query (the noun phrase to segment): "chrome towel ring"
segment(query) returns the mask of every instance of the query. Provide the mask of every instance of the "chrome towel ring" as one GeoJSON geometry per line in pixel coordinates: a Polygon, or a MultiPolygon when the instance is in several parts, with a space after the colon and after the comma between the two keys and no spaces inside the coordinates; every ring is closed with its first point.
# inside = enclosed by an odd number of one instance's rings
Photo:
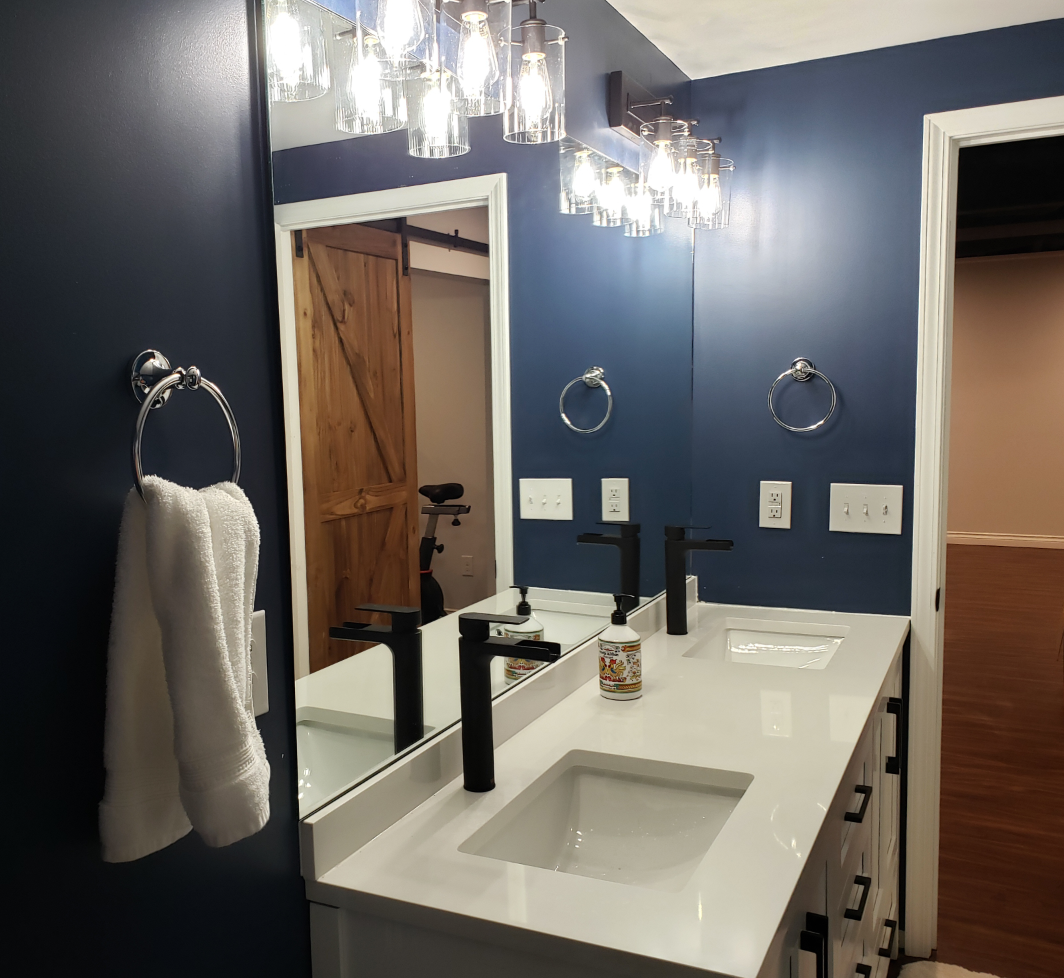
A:
{"type": "Polygon", "coordinates": [[[174,389],[198,390],[202,388],[210,392],[221,408],[228,423],[233,442],[234,456],[232,482],[238,483],[241,469],[241,442],[236,418],[228,402],[218,387],[203,377],[196,366],[171,368],[167,358],[158,351],[149,349],[138,355],[132,363],[131,380],[134,394],[141,405],[136,422],[133,443],[133,467],[136,487],[143,499],[144,493],[141,448],[144,427],[149,411],[163,406],[174,389]]]}
{"type": "Polygon", "coordinates": [[[793,432],[807,432],[815,430],[823,426],[831,416],[837,406],[837,393],[835,387],[827,376],[815,368],[813,362],[807,358],[801,357],[793,361],[790,368],[781,373],[772,384],[768,393],[768,406],[774,420],[782,427],[793,432]],[[819,421],[811,425],[803,427],[796,427],[787,424],[779,418],[773,404],[773,395],[777,386],[784,378],[789,376],[799,382],[805,382],[810,380],[815,376],[823,380],[830,388],[831,396],[831,403],[827,414],[819,421]]]}
{"type": "Polygon", "coordinates": [[[575,378],[564,387],[559,399],[559,410],[561,418],[566,425],[572,430],[579,433],[591,433],[599,430],[606,424],[612,414],[613,401],[612,392],[604,379],[605,369],[597,366],[591,366],[579,377],[575,378]],[[601,387],[607,394],[607,408],[605,416],[599,424],[590,428],[581,428],[574,425],[567,416],[564,404],[566,394],[573,386],[581,381],[589,388],[601,387]]]}

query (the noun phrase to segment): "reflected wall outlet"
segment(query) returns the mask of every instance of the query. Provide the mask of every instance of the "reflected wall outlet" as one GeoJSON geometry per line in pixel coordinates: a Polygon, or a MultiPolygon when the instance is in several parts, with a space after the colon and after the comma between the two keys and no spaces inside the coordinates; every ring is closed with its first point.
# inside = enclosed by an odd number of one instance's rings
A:
{"type": "Polygon", "coordinates": [[[471,555],[461,555],[461,572],[462,576],[474,576],[474,557],[471,555]]]}
{"type": "Polygon", "coordinates": [[[557,520],[572,520],[572,479],[519,479],[520,507],[520,519],[557,520]]]}
{"type": "Polygon", "coordinates": [[[629,480],[625,478],[610,478],[601,480],[601,491],[602,511],[601,520],[605,522],[614,521],[628,522],[629,518],[629,480]]]}
{"type": "Polygon", "coordinates": [[[773,482],[761,481],[760,486],[759,526],[766,528],[791,529],[791,500],[792,482],[773,482]]]}
{"type": "Polygon", "coordinates": [[[829,530],[836,532],[866,533],[899,535],[902,531],[903,486],[897,485],[833,484],[830,489],[829,530]]]}
{"type": "Polygon", "coordinates": [[[265,610],[253,611],[251,619],[251,651],[252,687],[253,706],[255,717],[263,714],[269,710],[265,610]]]}

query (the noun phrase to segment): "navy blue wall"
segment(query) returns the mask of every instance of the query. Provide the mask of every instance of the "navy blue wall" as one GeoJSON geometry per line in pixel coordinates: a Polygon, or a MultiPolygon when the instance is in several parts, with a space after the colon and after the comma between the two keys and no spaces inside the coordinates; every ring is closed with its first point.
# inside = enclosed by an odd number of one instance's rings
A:
{"type": "MultiPolygon", "coordinates": [[[[692,279],[691,232],[680,222],[671,222],[668,234],[648,239],[625,239],[620,229],[595,229],[588,218],[558,214],[558,146],[513,146],[502,141],[500,117],[471,120],[471,153],[450,161],[418,161],[407,155],[405,132],[285,150],[274,155],[275,194],[280,203],[502,172],[509,174],[510,262],[514,479],[545,476],[574,478],[574,522],[515,521],[515,573],[519,583],[613,591],[617,586],[617,557],[612,548],[578,547],[575,533],[592,529],[600,514],[600,478],[628,476],[632,481],[632,518],[646,524],[642,584],[643,594],[663,587],[662,524],[688,519],[690,505],[691,301],[692,279]],[[615,395],[614,417],[595,435],[577,435],[561,424],[557,398],[564,385],[593,363],[603,366],[615,395]]],[[[617,68],[664,92],[686,93],[686,77],[604,0],[560,4],[549,16],[570,35],[567,51],[567,126],[572,135],[608,153],[621,138],[608,129],[606,119],[606,75],[617,68]]],[[[572,391],[573,420],[585,427],[602,416],[603,393],[572,391]]]]}
{"type": "MultiPolygon", "coordinates": [[[[696,247],[693,460],[695,522],[714,525],[715,534],[735,538],[734,553],[694,557],[706,600],[903,614],[909,611],[923,115],[934,112],[1064,94],[1064,21],[1058,20],[693,82],[692,111],[703,132],[723,135],[722,154],[736,159],[732,225],[725,233],[698,232],[696,247]],[[770,384],[798,356],[808,356],[836,383],[841,401],[827,428],[812,434],[787,433],[770,418],[765,399],[770,384]],[[899,537],[828,533],[828,487],[832,481],[904,484],[904,533],[899,537]],[[758,529],[758,481],[789,480],[794,483],[791,531],[758,529]]],[[[818,380],[801,386],[787,379],[778,391],[781,414],[792,424],[809,424],[823,414],[829,398],[818,380]]]]}
{"type": "MultiPolygon", "coordinates": [[[[144,976],[309,976],[307,909],[298,864],[294,792],[292,661],[281,396],[264,122],[247,24],[257,0],[96,0],[78,5],[6,0],[0,46],[4,96],[0,103],[0,181],[5,189],[2,251],[5,379],[0,386],[4,524],[2,737],[5,753],[5,951],[8,974],[144,976]],[[243,483],[263,527],[257,606],[268,610],[271,710],[260,721],[272,770],[270,822],[260,834],[225,849],[209,850],[193,835],[134,864],[106,865],[100,859],[95,810],[103,789],[102,742],[106,651],[120,511],[131,482],[129,451],[136,408],[128,382],[128,361],[144,347],[157,346],[177,364],[195,363],[226,392],[240,421],[244,451],[243,483]]],[[[179,392],[147,424],[145,462],[150,470],[200,485],[228,475],[231,453],[222,418],[208,396],[179,392]]]]}

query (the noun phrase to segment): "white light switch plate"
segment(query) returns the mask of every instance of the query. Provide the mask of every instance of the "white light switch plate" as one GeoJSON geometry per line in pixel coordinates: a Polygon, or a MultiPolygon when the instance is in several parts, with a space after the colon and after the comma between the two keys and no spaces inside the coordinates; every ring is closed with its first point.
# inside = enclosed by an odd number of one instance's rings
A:
{"type": "Polygon", "coordinates": [[[791,502],[792,482],[776,482],[762,481],[760,485],[759,526],[766,528],[791,529],[791,502]]]}
{"type": "Polygon", "coordinates": [[[602,522],[618,521],[625,522],[629,521],[629,480],[625,478],[603,478],[601,482],[602,513],[601,518],[602,522]]]}
{"type": "Polygon", "coordinates": [[[573,520],[572,497],[572,479],[520,479],[519,483],[520,503],[520,519],[555,520],[573,520]]]}
{"type": "Polygon", "coordinates": [[[269,708],[265,610],[253,611],[251,622],[251,655],[253,708],[255,716],[263,715],[269,708]]]}
{"type": "Polygon", "coordinates": [[[903,486],[892,485],[838,484],[832,483],[830,490],[829,531],[841,532],[887,534],[899,535],[902,531],[903,486]]]}

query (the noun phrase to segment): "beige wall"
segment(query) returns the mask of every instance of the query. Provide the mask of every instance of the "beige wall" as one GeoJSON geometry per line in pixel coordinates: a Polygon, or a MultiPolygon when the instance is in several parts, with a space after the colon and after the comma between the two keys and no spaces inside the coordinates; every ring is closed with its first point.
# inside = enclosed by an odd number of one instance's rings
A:
{"type": "Polygon", "coordinates": [[[968,259],[956,263],[950,442],[948,532],[1057,537],[1064,544],[1064,251],[1031,255],[968,259]]]}
{"type": "MultiPolygon", "coordinates": [[[[460,608],[495,593],[493,488],[491,437],[490,342],[489,289],[486,281],[413,269],[412,298],[419,485],[459,481],[466,488],[462,501],[473,508],[458,527],[453,527],[449,518],[441,517],[436,534],[446,551],[433,557],[433,570],[443,589],[448,609],[460,608]],[[474,556],[474,577],[461,576],[461,556],[474,556]]],[[[428,517],[420,516],[420,525],[423,532],[428,517]]]]}

